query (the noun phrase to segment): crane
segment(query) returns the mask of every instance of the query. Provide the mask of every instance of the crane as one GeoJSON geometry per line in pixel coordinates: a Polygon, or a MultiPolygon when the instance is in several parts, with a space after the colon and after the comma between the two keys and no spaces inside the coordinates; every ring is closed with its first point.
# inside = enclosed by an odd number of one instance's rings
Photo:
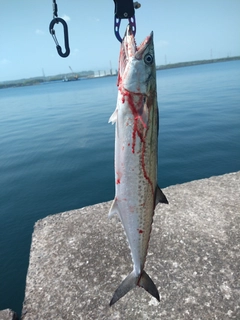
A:
{"type": "Polygon", "coordinates": [[[69,68],[71,71],[73,75],[74,79],[74,80],[78,80],[79,77],[78,74],[74,73],[70,65],[69,68]]]}

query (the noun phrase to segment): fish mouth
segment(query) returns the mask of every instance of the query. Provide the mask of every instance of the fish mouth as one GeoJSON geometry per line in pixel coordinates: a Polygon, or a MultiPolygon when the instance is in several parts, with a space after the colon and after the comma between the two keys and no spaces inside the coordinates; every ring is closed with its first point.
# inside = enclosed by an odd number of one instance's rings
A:
{"type": "Polygon", "coordinates": [[[127,65],[129,61],[134,59],[139,60],[141,60],[145,51],[148,47],[149,46],[153,46],[153,32],[151,32],[151,34],[145,38],[143,42],[138,46],[137,46],[133,32],[131,25],[128,25],[126,29],[124,37],[121,46],[119,60],[119,72],[118,85],[124,73],[127,65]]]}
{"type": "Polygon", "coordinates": [[[125,53],[126,58],[129,59],[133,57],[134,57],[139,60],[142,58],[142,55],[146,48],[153,43],[153,32],[151,32],[149,36],[146,37],[142,43],[138,46],[137,46],[136,42],[131,25],[128,25],[124,36],[122,44],[123,44],[123,49],[125,53]]]}

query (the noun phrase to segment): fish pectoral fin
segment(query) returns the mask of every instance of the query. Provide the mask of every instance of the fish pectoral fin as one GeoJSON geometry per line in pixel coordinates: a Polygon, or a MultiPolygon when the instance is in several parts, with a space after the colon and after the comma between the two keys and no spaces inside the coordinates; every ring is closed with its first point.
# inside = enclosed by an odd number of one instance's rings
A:
{"type": "Polygon", "coordinates": [[[110,302],[110,306],[111,306],[121,298],[128,292],[132,289],[137,286],[138,278],[133,270],[123,281],[116,290],[110,302]]]}
{"type": "Polygon", "coordinates": [[[155,207],[159,202],[162,203],[168,204],[168,201],[166,197],[162,191],[159,187],[158,185],[156,189],[155,200],[155,207]]]}
{"type": "Polygon", "coordinates": [[[139,286],[143,288],[160,302],[160,299],[158,290],[154,283],[147,273],[146,273],[143,269],[142,274],[139,280],[138,285],[139,286]]]}
{"type": "Polygon", "coordinates": [[[117,119],[117,116],[118,112],[117,107],[109,119],[108,123],[112,122],[111,123],[113,124],[116,123],[117,119]]]}
{"type": "Polygon", "coordinates": [[[149,127],[148,126],[149,115],[149,111],[147,105],[147,103],[145,103],[143,108],[143,112],[141,118],[145,128],[149,127]]]}
{"type": "Polygon", "coordinates": [[[111,207],[108,214],[108,217],[111,218],[116,214],[119,216],[119,211],[118,204],[116,198],[115,198],[112,203],[111,207]]]}
{"type": "Polygon", "coordinates": [[[147,105],[145,102],[142,107],[138,110],[138,114],[137,118],[142,124],[145,129],[149,128],[148,127],[149,113],[147,106],[147,105]]]}

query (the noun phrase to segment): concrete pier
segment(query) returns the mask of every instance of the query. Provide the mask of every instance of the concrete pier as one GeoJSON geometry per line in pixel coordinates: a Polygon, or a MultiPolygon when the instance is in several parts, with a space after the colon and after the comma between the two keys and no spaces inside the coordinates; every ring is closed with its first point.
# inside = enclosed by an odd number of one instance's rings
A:
{"type": "Polygon", "coordinates": [[[113,319],[159,319],[164,320],[175,319],[240,319],[240,171],[238,172],[173,186],[163,189],[170,205],[159,204],[156,209],[145,269],[158,288],[161,298],[160,304],[143,289],[138,287],[130,292],[110,308],[109,303],[115,290],[121,282],[132,270],[131,256],[121,224],[115,216],[111,221],[107,216],[111,202],[103,203],[46,217],[36,223],[33,233],[22,318],[23,320],[78,319],[113,319]]]}
{"type": "Polygon", "coordinates": [[[18,320],[17,314],[13,311],[10,309],[3,309],[5,310],[1,310],[0,313],[0,320],[18,320]]]}

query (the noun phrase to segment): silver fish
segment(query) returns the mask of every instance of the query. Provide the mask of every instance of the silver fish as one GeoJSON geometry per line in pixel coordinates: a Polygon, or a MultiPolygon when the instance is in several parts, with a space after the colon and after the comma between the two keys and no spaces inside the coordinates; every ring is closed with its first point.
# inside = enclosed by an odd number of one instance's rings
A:
{"type": "Polygon", "coordinates": [[[156,90],[156,71],[154,53],[153,32],[147,37],[139,47],[136,46],[135,40],[130,26],[128,25],[120,50],[118,81],[118,96],[116,109],[108,121],[116,124],[115,135],[115,197],[109,213],[109,217],[116,213],[119,217],[123,225],[130,248],[133,262],[133,270],[125,279],[116,290],[110,303],[110,306],[117,301],[133,288],[137,286],[143,287],[147,291],[159,301],[160,301],[158,290],[152,280],[144,270],[144,266],[147,254],[155,207],[158,202],[168,203],[167,199],[157,184],[158,118],[157,93],[156,90]]]}

